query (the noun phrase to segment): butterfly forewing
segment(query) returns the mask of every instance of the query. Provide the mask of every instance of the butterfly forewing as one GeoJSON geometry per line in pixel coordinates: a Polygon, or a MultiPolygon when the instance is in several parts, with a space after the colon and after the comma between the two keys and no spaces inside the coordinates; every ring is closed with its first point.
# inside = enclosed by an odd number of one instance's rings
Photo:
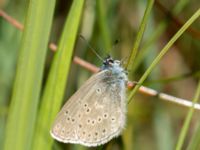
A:
{"type": "Polygon", "coordinates": [[[123,82],[115,78],[113,78],[108,70],[104,70],[94,75],[73,95],[66,103],[59,113],[52,128],[51,133],[54,138],[60,141],[67,143],[77,143],[82,144],[88,146],[96,146],[105,143],[114,137],[119,135],[123,128],[125,124],[125,113],[126,107],[124,102],[125,100],[125,86],[123,82]]]}

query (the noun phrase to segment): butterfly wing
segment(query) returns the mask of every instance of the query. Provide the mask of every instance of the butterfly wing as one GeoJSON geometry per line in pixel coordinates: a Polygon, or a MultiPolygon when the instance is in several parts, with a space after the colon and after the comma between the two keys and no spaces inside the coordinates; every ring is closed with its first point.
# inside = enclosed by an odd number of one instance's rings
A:
{"type": "Polygon", "coordinates": [[[125,123],[125,112],[126,108],[125,93],[125,84],[120,80],[112,77],[108,70],[104,70],[92,76],[66,103],[61,110],[58,115],[51,131],[52,136],[59,141],[67,143],[73,143],[82,144],[86,146],[95,146],[103,144],[107,142],[113,138],[119,135],[124,127],[125,123]]]}

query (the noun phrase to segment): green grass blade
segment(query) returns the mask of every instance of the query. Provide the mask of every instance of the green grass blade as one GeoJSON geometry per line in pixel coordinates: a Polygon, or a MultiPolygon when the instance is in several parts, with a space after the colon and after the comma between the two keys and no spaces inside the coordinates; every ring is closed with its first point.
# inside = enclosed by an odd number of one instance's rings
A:
{"type": "Polygon", "coordinates": [[[31,148],[31,144],[33,136],[38,103],[41,89],[41,85],[44,66],[45,58],[47,50],[48,39],[53,16],[53,13],[55,4],[55,0],[35,0],[31,0],[29,4],[28,13],[26,19],[25,28],[21,44],[20,52],[18,60],[17,69],[14,86],[11,103],[10,105],[8,118],[6,130],[6,137],[4,145],[5,150],[28,150],[31,148]]]}
{"type": "MultiPolygon", "coordinates": [[[[154,44],[157,41],[164,32],[168,26],[170,22],[168,17],[166,18],[158,25],[156,29],[144,44],[141,48],[140,51],[140,52],[137,56],[131,69],[132,72],[135,72],[136,70],[143,61],[154,49],[149,49],[153,43],[154,44]]],[[[179,0],[175,6],[171,11],[173,16],[177,16],[181,11],[182,9],[183,11],[183,8],[187,6],[188,2],[188,0],[179,0]]]]}
{"type": "Polygon", "coordinates": [[[181,12],[188,4],[189,6],[190,0],[179,0],[173,10],[173,14],[177,14],[181,12]]]}
{"type": "Polygon", "coordinates": [[[104,6],[105,4],[103,0],[97,0],[97,11],[99,18],[99,22],[98,20],[100,30],[101,30],[102,35],[102,39],[104,43],[105,47],[105,51],[109,54],[112,46],[111,44],[111,40],[110,31],[108,28],[108,24],[107,26],[108,21],[106,19],[106,12],[105,8],[107,7],[104,6]]]}
{"type": "Polygon", "coordinates": [[[156,29],[148,39],[143,45],[140,50],[140,51],[135,59],[134,63],[131,69],[131,72],[135,72],[141,64],[146,57],[155,49],[151,48],[150,48],[158,39],[164,31],[166,29],[167,25],[166,21],[164,21],[160,23],[156,28],[156,29]]]}
{"type": "Polygon", "coordinates": [[[195,150],[200,149],[200,125],[199,123],[197,130],[195,130],[195,132],[187,148],[187,150],[195,150]]]}
{"type": "MultiPolygon", "coordinates": [[[[176,150],[181,150],[184,142],[184,140],[186,136],[187,132],[189,128],[190,123],[195,109],[193,108],[195,107],[191,107],[189,110],[189,111],[184,122],[182,129],[181,128],[181,133],[180,133],[176,147],[176,150]]],[[[200,79],[198,85],[194,98],[193,99],[193,103],[196,103],[200,97],[200,79]]]]}
{"type": "Polygon", "coordinates": [[[133,97],[136,92],[139,88],[140,86],[145,80],[152,71],[154,67],[158,64],[161,59],[166,53],[169,49],[175,42],[188,28],[200,15],[200,9],[198,9],[194,14],[181,28],[171,39],[164,47],[159,54],[152,63],[140,79],[138,83],[134,89],[133,89],[129,95],[128,99],[129,103],[130,101],[133,97]]]}
{"type": "Polygon", "coordinates": [[[52,122],[60,108],[63,98],[66,83],[70,65],[71,63],[73,50],[77,33],[81,17],[84,1],[82,0],[74,0],[69,13],[69,14],[67,18],[61,38],[59,43],[58,50],[55,55],[54,58],[47,81],[42,99],[42,101],[38,116],[36,132],[34,140],[35,140],[33,146],[34,150],[46,150],[51,149],[51,147],[53,143],[53,138],[51,137],[49,132],[51,127],[52,122]]]}
{"type": "Polygon", "coordinates": [[[131,69],[134,63],[135,58],[137,54],[138,50],[139,47],[144,33],[148,19],[152,8],[154,3],[154,0],[149,0],[147,4],[147,5],[142,21],[140,25],[138,33],[134,44],[133,47],[131,54],[128,60],[128,64],[127,62],[126,67],[128,70],[132,70],[131,69]]]}

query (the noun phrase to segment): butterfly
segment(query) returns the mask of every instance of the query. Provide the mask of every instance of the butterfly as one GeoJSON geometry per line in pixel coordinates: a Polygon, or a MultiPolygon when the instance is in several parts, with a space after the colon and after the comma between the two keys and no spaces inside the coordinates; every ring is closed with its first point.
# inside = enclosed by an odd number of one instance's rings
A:
{"type": "Polygon", "coordinates": [[[127,73],[121,65],[120,61],[112,59],[109,55],[104,61],[100,71],[89,78],[80,88],[77,92],[74,93],[64,105],[61,110],[58,114],[53,124],[52,128],[50,132],[52,137],[57,140],[61,142],[67,143],[80,144],[88,147],[101,145],[106,143],[115,137],[119,136],[123,130],[125,126],[126,122],[127,101],[126,97],[126,93],[127,73]]]}

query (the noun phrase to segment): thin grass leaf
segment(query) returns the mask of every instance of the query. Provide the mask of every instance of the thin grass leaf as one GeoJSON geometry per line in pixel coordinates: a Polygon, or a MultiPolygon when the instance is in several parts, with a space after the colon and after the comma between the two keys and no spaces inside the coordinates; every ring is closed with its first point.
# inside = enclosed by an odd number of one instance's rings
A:
{"type": "Polygon", "coordinates": [[[111,48],[111,38],[109,29],[107,23],[109,22],[106,19],[106,12],[105,8],[107,7],[104,6],[105,4],[103,0],[97,0],[97,11],[99,19],[98,18],[99,22],[98,20],[100,31],[101,29],[102,37],[102,41],[104,42],[105,46],[105,50],[109,55],[111,48]]]}
{"type": "Polygon", "coordinates": [[[139,88],[140,86],[145,80],[152,71],[157,64],[158,64],[161,59],[166,53],[169,49],[175,42],[185,31],[200,15],[200,9],[198,9],[194,14],[181,28],[171,39],[164,47],[159,54],[154,60],[152,63],[140,79],[138,83],[135,87],[131,92],[129,95],[128,99],[129,103],[130,101],[133,97],[136,92],[139,88]]]}
{"type": "Polygon", "coordinates": [[[195,150],[200,149],[200,125],[199,123],[198,127],[197,131],[196,129],[193,136],[187,148],[187,150],[195,150]]]}
{"type": "Polygon", "coordinates": [[[181,0],[177,1],[177,3],[173,10],[173,14],[177,14],[181,12],[187,5],[189,5],[190,0],[181,0]]]}
{"type": "Polygon", "coordinates": [[[80,20],[81,15],[84,3],[84,1],[82,0],[75,0],[72,4],[69,14],[67,18],[61,38],[59,44],[58,50],[55,55],[54,58],[50,71],[43,95],[42,100],[41,106],[39,112],[39,117],[37,121],[37,125],[35,137],[33,146],[34,150],[46,150],[51,149],[51,147],[53,143],[53,139],[50,135],[50,133],[49,133],[52,122],[56,115],[60,107],[62,102],[69,70],[72,58],[72,55],[76,37],[79,26],[80,20]]]}
{"type": "MultiPolygon", "coordinates": [[[[168,17],[158,25],[156,29],[144,44],[142,48],[140,49],[140,53],[138,55],[135,59],[134,63],[131,69],[132,72],[135,72],[136,70],[146,57],[151,53],[153,49],[149,49],[149,47],[157,41],[164,32],[168,26],[170,22],[170,18],[168,17]]],[[[179,12],[180,13],[183,8],[187,5],[187,1],[189,0],[180,0],[175,6],[172,10],[172,15],[176,16],[176,14],[177,16],[179,12]]]]}
{"type": "Polygon", "coordinates": [[[149,49],[150,45],[151,47],[161,35],[163,33],[167,26],[166,21],[161,22],[158,26],[157,26],[155,31],[153,33],[144,44],[141,48],[140,51],[135,59],[134,64],[132,66],[131,71],[134,72],[135,72],[143,61],[154,49],[149,49]]]}
{"type": "MultiPolygon", "coordinates": [[[[10,98],[11,89],[13,84],[13,79],[15,76],[15,71],[17,71],[13,69],[16,65],[16,57],[21,39],[21,33],[19,32],[12,32],[17,30],[11,26],[0,17],[0,65],[0,149],[4,149],[3,148],[5,137],[6,120],[8,113],[8,102],[10,98]],[[11,42],[9,41],[12,41],[12,44],[10,44],[11,42]]],[[[0,11],[0,15],[2,13],[1,9],[0,11]]]]}
{"type": "MultiPolygon", "coordinates": [[[[183,126],[181,130],[181,133],[180,133],[176,147],[176,150],[181,150],[183,146],[184,141],[188,130],[189,128],[190,123],[195,109],[193,108],[195,107],[191,107],[189,110],[185,120],[183,126]]],[[[199,81],[195,95],[192,102],[193,102],[193,104],[197,102],[200,97],[200,79],[199,81]]]]}
{"type": "Polygon", "coordinates": [[[33,1],[31,0],[29,4],[28,13],[26,17],[25,29],[22,38],[20,52],[18,58],[17,70],[15,80],[9,112],[8,120],[6,130],[6,137],[4,145],[4,150],[27,150],[31,149],[31,144],[33,136],[38,103],[41,89],[41,85],[44,66],[45,58],[47,50],[48,39],[53,16],[53,13],[55,4],[55,0],[37,0],[33,1]]]}
{"type": "Polygon", "coordinates": [[[136,37],[135,43],[134,43],[132,51],[125,68],[128,68],[126,69],[131,70],[132,67],[134,63],[135,58],[137,54],[138,50],[139,47],[144,33],[148,19],[152,8],[154,3],[154,0],[149,0],[147,4],[147,5],[142,21],[140,25],[138,33],[136,37]]]}

